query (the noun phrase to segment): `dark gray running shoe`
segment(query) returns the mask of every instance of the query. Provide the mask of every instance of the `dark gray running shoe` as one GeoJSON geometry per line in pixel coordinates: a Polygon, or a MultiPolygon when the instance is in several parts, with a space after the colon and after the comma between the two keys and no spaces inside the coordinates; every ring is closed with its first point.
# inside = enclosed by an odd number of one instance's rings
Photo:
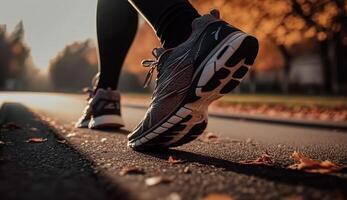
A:
{"type": "Polygon", "coordinates": [[[91,119],[92,115],[90,104],[94,95],[94,91],[90,88],[85,88],[83,91],[83,92],[88,94],[87,103],[87,104],[82,113],[82,115],[75,124],[75,127],[78,128],[88,128],[89,123],[91,119]]]}
{"type": "Polygon", "coordinates": [[[102,89],[98,89],[95,95],[89,100],[87,105],[81,117],[77,122],[75,126],[79,128],[83,128],[88,127],[93,129],[104,128],[119,128],[124,126],[124,124],[121,116],[120,103],[120,95],[118,91],[113,91],[109,89],[107,90],[102,89]]]}
{"type": "Polygon", "coordinates": [[[258,52],[258,42],[256,38],[247,34],[219,19],[219,12],[215,10],[208,14],[196,19],[192,23],[192,33],[188,40],[175,48],[166,50],[162,49],[155,49],[153,53],[157,61],[144,61],[143,64],[151,67],[148,80],[155,67],[158,72],[155,91],[154,91],[151,104],[144,118],[137,127],[128,137],[128,145],[137,150],[147,150],[160,147],[172,147],[182,145],[193,140],[204,131],[207,125],[207,113],[209,104],[236,88],[246,74],[253,63],[258,52]]]}

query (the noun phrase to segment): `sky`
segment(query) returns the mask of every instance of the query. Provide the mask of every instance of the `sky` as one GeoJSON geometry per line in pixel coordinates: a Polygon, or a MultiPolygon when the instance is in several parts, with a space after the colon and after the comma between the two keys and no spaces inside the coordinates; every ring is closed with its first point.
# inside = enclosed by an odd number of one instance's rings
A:
{"type": "Polygon", "coordinates": [[[12,31],[15,25],[21,20],[23,20],[25,31],[25,41],[31,49],[31,53],[35,64],[39,69],[46,69],[51,59],[56,56],[58,52],[62,50],[66,45],[76,41],[81,41],[90,38],[95,38],[96,34],[95,17],[97,0],[0,0],[0,24],[7,24],[7,31],[12,31]]]}

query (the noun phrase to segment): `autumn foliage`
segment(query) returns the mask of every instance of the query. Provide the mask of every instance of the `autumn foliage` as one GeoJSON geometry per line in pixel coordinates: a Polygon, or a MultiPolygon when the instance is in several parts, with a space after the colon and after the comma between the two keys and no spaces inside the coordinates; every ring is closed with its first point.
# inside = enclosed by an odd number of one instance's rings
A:
{"type": "MultiPolygon", "coordinates": [[[[290,92],[290,84],[289,75],[294,65],[295,58],[308,53],[317,55],[319,62],[317,68],[322,68],[322,80],[318,90],[322,93],[331,93],[344,94],[347,89],[347,61],[346,57],[347,53],[347,0],[241,0],[191,0],[192,4],[196,7],[200,14],[208,13],[213,8],[219,9],[224,20],[240,29],[256,36],[260,41],[260,51],[254,67],[243,86],[256,88],[261,85],[256,78],[258,74],[268,74],[272,72],[280,72],[280,77],[275,80],[267,91],[276,92],[272,86],[277,86],[282,93],[290,92]]],[[[78,42],[69,45],[64,49],[51,61],[49,69],[50,76],[57,90],[64,90],[68,88],[74,90],[90,85],[92,78],[97,71],[97,58],[95,46],[88,42],[78,42]],[[79,76],[78,81],[75,75],[79,76]]],[[[0,55],[6,55],[0,57],[0,87],[4,85],[5,79],[23,76],[23,71],[29,56],[29,49],[23,42],[23,26],[21,22],[11,35],[0,28],[0,55]]],[[[151,27],[142,19],[135,39],[124,63],[124,71],[142,83],[146,69],[139,65],[143,59],[152,57],[151,52],[154,47],[158,47],[160,44],[151,27]]],[[[245,91],[260,92],[254,89],[245,91]]]]}
{"type": "Polygon", "coordinates": [[[326,91],[335,92],[344,88],[346,89],[347,79],[343,74],[347,74],[347,62],[345,56],[347,53],[347,0],[280,0],[245,0],[241,1],[235,0],[194,0],[193,3],[203,14],[212,8],[216,8],[220,9],[223,18],[230,23],[240,28],[257,36],[261,41],[261,51],[257,60],[256,69],[261,70],[266,70],[280,67],[284,68],[284,72],[288,74],[291,63],[292,57],[301,52],[300,49],[304,49],[307,44],[316,44],[311,46],[311,51],[317,51],[317,49],[324,67],[324,83],[326,91]],[[332,87],[336,84],[336,88],[332,87]]]}
{"type": "MultiPolygon", "coordinates": [[[[259,54],[253,72],[260,72],[276,70],[282,70],[284,74],[283,79],[281,83],[284,87],[283,92],[286,92],[287,79],[292,63],[293,58],[298,55],[308,52],[312,52],[319,55],[323,68],[324,89],[328,92],[333,92],[333,85],[337,85],[335,92],[339,90],[345,86],[347,82],[346,77],[339,74],[347,74],[347,62],[343,55],[347,54],[347,22],[346,18],[347,6],[346,1],[336,0],[256,0],[245,0],[241,1],[237,0],[192,0],[191,2],[198,10],[202,14],[208,13],[211,9],[216,8],[220,10],[222,18],[231,24],[256,36],[261,42],[259,54]]],[[[126,61],[126,66],[128,66],[130,71],[140,74],[144,71],[139,64],[142,58],[150,57],[151,49],[159,45],[154,33],[148,25],[144,24],[140,28],[126,61]]]]}

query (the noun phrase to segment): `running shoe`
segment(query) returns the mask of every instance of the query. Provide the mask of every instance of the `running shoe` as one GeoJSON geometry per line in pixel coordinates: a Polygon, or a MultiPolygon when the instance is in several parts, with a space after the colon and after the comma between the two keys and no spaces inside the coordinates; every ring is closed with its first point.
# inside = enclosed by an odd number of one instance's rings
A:
{"type": "Polygon", "coordinates": [[[90,98],[84,111],[81,117],[77,122],[75,126],[79,128],[89,128],[93,129],[106,128],[120,128],[124,126],[123,120],[121,116],[120,103],[120,93],[117,91],[113,91],[110,89],[105,90],[100,88],[101,89],[97,89],[96,94],[91,98],[90,98]]]}
{"type": "Polygon", "coordinates": [[[77,121],[75,124],[75,127],[78,128],[88,128],[89,123],[91,118],[92,113],[91,110],[90,103],[94,95],[94,91],[90,88],[86,88],[82,91],[87,94],[88,94],[87,103],[87,104],[82,113],[82,115],[77,121]]]}
{"type": "Polygon", "coordinates": [[[128,146],[136,150],[149,150],[159,148],[165,148],[178,146],[189,142],[197,138],[205,129],[207,125],[208,107],[211,103],[236,88],[249,70],[255,59],[258,52],[258,42],[256,38],[238,29],[219,19],[219,13],[216,9],[209,14],[205,15],[194,20],[192,24],[192,34],[184,43],[172,49],[167,49],[157,48],[153,50],[153,54],[156,60],[146,60],[142,62],[144,66],[150,67],[146,80],[146,85],[150,80],[153,72],[156,67],[157,75],[156,86],[152,97],[152,101],[143,119],[131,134],[128,135],[128,146]]]}

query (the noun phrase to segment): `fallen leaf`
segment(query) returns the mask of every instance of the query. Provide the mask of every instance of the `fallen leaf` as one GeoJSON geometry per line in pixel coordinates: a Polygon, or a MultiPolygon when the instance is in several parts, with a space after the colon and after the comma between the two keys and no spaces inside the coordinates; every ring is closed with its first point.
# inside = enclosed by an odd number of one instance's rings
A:
{"type": "Polygon", "coordinates": [[[177,159],[172,156],[169,156],[168,161],[169,164],[171,165],[184,163],[184,161],[182,160],[177,159]]]}
{"type": "Polygon", "coordinates": [[[322,161],[312,159],[299,152],[295,151],[294,151],[291,157],[294,161],[296,163],[287,167],[290,169],[298,170],[302,170],[306,172],[315,173],[319,173],[324,174],[337,172],[343,169],[339,166],[332,162],[328,160],[322,161]]]}
{"type": "Polygon", "coordinates": [[[47,141],[47,139],[45,138],[31,138],[25,141],[28,143],[39,143],[47,141]]]}
{"type": "Polygon", "coordinates": [[[256,165],[260,165],[273,166],[275,163],[272,157],[266,152],[261,155],[261,156],[254,160],[252,160],[240,161],[239,163],[243,164],[256,165]]]}
{"type": "Polygon", "coordinates": [[[327,121],[334,121],[347,122],[347,105],[322,105],[316,104],[319,102],[314,102],[307,105],[303,102],[299,102],[287,104],[282,102],[280,103],[272,103],[260,102],[256,103],[246,102],[239,103],[233,102],[224,102],[222,101],[213,105],[212,104],[212,109],[217,110],[217,112],[225,113],[226,112],[236,114],[259,115],[273,117],[300,119],[327,121]]]}
{"type": "Polygon", "coordinates": [[[209,142],[214,143],[218,143],[219,139],[219,135],[215,134],[217,133],[209,132],[205,132],[199,136],[199,138],[202,142],[211,143],[209,142]]]}
{"type": "Polygon", "coordinates": [[[200,200],[233,200],[233,198],[228,195],[224,194],[210,193],[212,194],[209,194],[200,200]]]}
{"type": "Polygon", "coordinates": [[[4,145],[6,143],[0,140],[0,145],[4,145]]]}
{"type": "Polygon", "coordinates": [[[64,140],[57,140],[58,143],[65,144],[67,143],[67,141],[63,139],[64,140]]]}
{"type": "Polygon", "coordinates": [[[148,178],[145,180],[146,185],[149,186],[154,186],[160,184],[166,184],[172,182],[173,179],[171,178],[159,176],[156,176],[148,178]]]}
{"type": "Polygon", "coordinates": [[[8,122],[8,123],[2,125],[1,128],[3,130],[14,130],[21,129],[23,128],[19,125],[12,122],[8,122]]]}
{"type": "Polygon", "coordinates": [[[134,167],[123,167],[121,171],[120,170],[119,175],[123,176],[129,174],[145,174],[144,170],[142,168],[134,167]]]}

